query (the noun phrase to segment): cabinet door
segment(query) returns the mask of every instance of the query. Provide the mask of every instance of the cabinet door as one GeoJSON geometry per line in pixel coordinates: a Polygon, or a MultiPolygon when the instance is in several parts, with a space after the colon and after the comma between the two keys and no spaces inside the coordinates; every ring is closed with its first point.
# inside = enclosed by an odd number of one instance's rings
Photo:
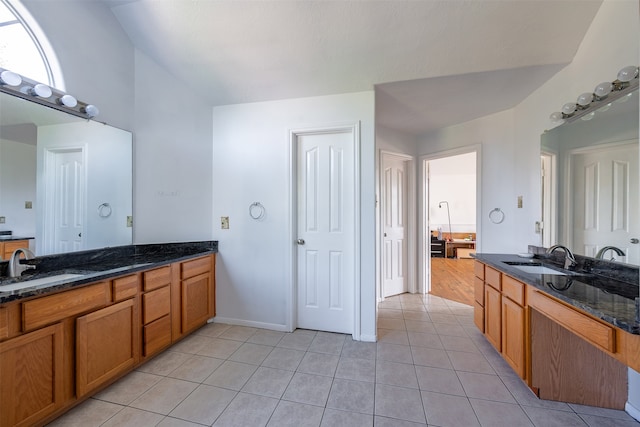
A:
{"type": "Polygon", "coordinates": [[[83,396],[97,387],[134,366],[138,359],[138,316],[136,299],[130,299],[78,318],[76,322],[76,390],[78,397],[83,396]]]}
{"type": "Polygon", "coordinates": [[[13,426],[30,426],[56,410],[64,403],[62,399],[63,391],[63,325],[58,323],[1,343],[0,344],[0,426],[4,427],[13,426]]]}
{"type": "Polygon", "coordinates": [[[206,273],[182,281],[182,285],[181,300],[182,304],[181,308],[182,318],[182,333],[185,333],[205,323],[213,314],[212,286],[210,274],[206,273]]]}
{"type": "Polygon", "coordinates": [[[502,354],[505,359],[519,376],[524,379],[525,375],[525,339],[524,334],[525,312],[524,308],[503,295],[502,300],[502,354]]]}
{"type": "Polygon", "coordinates": [[[488,341],[500,352],[501,350],[501,293],[489,285],[485,285],[485,305],[484,309],[485,323],[485,335],[488,341]]]}

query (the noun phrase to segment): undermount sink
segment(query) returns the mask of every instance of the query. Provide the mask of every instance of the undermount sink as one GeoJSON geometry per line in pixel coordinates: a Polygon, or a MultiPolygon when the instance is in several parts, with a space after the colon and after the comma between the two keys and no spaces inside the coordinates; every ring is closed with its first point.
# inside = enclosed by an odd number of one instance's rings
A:
{"type": "Polygon", "coordinates": [[[524,272],[534,274],[560,275],[567,275],[571,274],[546,267],[542,265],[514,265],[513,267],[518,269],[524,272]]]}
{"type": "Polygon", "coordinates": [[[27,288],[40,286],[54,283],[59,282],[63,282],[66,280],[75,279],[83,276],[83,274],[73,274],[69,273],[67,274],[63,274],[31,280],[27,280],[19,282],[9,284],[5,285],[0,285],[0,292],[10,292],[27,288]]]}

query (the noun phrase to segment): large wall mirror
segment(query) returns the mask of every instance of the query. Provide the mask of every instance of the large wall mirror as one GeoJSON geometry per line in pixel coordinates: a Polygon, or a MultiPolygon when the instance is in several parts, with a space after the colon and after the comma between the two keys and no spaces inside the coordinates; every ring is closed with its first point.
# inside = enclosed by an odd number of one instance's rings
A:
{"type": "Polygon", "coordinates": [[[14,236],[36,237],[30,244],[36,255],[42,255],[132,244],[132,133],[94,121],[84,119],[4,93],[0,93],[0,217],[4,217],[4,223],[0,223],[0,231],[11,231],[14,236]]]}
{"type": "Polygon", "coordinates": [[[639,201],[640,197],[639,146],[638,138],[639,124],[639,104],[637,86],[633,91],[609,103],[604,103],[592,113],[543,133],[541,140],[542,186],[543,245],[563,244],[578,254],[595,257],[600,250],[608,246],[619,248],[625,255],[610,250],[600,256],[604,259],[640,266],[640,219],[639,201]]]}

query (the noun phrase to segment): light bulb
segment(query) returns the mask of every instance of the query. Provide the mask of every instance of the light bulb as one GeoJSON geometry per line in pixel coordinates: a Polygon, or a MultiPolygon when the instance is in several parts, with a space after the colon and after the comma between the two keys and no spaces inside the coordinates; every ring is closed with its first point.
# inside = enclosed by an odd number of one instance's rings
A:
{"type": "Polygon", "coordinates": [[[582,93],[577,99],[577,104],[583,107],[585,107],[589,105],[593,100],[593,94],[591,93],[582,93]]]}
{"type": "Polygon", "coordinates": [[[632,66],[627,66],[621,69],[618,73],[617,77],[620,82],[628,82],[638,77],[638,73],[639,71],[637,66],[636,66],[630,65],[632,66]]]}
{"type": "Polygon", "coordinates": [[[576,110],[576,104],[571,102],[563,105],[561,109],[562,113],[566,114],[564,115],[569,115],[573,114],[576,110]]]}
{"type": "Polygon", "coordinates": [[[76,98],[70,95],[66,94],[59,98],[57,102],[61,105],[71,108],[75,107],[77,105],[77,101],[76,98]]]}
{"type": "Polygon", "coordinates": [[[13,72],[8,70],[5,70],[0,73],[0,84],[4,85],[13,86],[17,86],[21,84],[22,80],[21,76],[13,72]]]}
{"type": "Polygon", "coordinates": [[[29,94],[33,96],[37,96],[43,98],[48,98],[52,95],[52,91],[50,87],[46,85],[42,84],[36,84],[34,87],[29,89],[29,94]]]}
{"type": "Polygon", "coordinates": [[[99,110],[95,105],[89,104],[82,108],[82,112],[84,112],[87,116],[92,117],[94,117],[98,115],[99,114],[99,110]]]}
{"type": "Polygon", "coordinates": [[[594,93],[597,97],[602,98],[608,96],[611,92],[613,88],[613,86],[611,82],[602,82],[594,89],[594,93]]]}
{"type": "Polygon", "coordinates": [[[555,123],[563,121],[563,117],[561,112],[555,112],[550,115],[550,120],[555,123]]]}

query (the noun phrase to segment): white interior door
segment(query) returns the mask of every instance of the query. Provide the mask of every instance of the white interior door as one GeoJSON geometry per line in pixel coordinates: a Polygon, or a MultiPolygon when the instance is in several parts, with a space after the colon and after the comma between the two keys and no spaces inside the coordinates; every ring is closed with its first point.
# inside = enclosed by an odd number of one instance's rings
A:
{"type": "Polygon", "coordinates": [[[355,261],[355,193],[354,136],[352,130],[347,132],[342,131],[318,133],[298,134],[296,139],[297,167],[297,327],[344,333],[353,333],[354,319],[355,261]]]}
{"type": "Polygon", "coordinates": [[[55,226],[54,237],[54,253],[64,253],[83,249],[84,205],[84,166],[82,149],[57,152],[55,156],[55,169],[54,222],[55,226]]]}
{"type": "MultiPolygon", "coordinates": [[[[638,195],[638,142],[629,144],[572,154],[572,176],[574,192],[572,199],[574,216],[572,247],[578,253],[593,257],[603,246],[615,246],[625,251],[626,257],[614,256],[618,261],[636,264],[640,263],[640,245],[630,243],[631,238],[640,238],[640,224],[636,219],[640,217],[638,195]]],[[[613,253],[608,253],[605,258],[609,259],[613,253]]]]}
{"type": "Polygon", "coordinates": [[[381,192],[383,225],[383,296],[386,297],[407,292],[407,206],[407,160],[400,157],[382,153],[382,172],[383,176],[381,192]]]}

